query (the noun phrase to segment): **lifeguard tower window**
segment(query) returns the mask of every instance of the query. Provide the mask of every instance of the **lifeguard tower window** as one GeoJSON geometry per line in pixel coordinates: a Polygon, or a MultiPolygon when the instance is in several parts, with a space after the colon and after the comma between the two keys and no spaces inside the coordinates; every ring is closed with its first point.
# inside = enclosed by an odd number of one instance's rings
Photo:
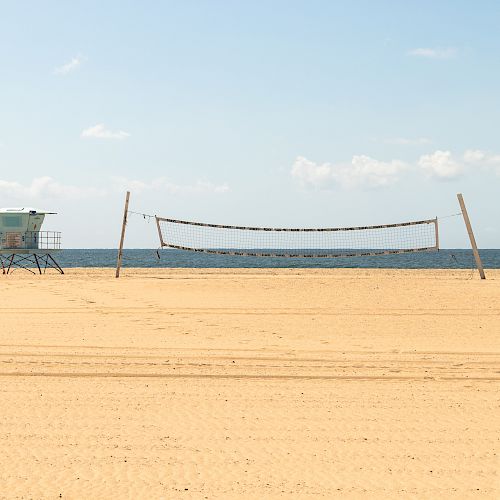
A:
{"type": "Polygon", "coordinates": [[[22,226],[22,217],[18,215],[7,215],[3,217],[3,223],[5,227],[17,227],[15,228],[22,226]]]}

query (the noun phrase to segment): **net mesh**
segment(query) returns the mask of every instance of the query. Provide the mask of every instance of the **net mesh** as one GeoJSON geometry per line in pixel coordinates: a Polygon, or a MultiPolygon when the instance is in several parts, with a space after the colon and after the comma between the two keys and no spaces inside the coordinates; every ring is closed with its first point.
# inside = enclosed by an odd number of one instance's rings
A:
{"type": "Polygon", "coordinates": [[[438,250],[438,221],[434,219],[386,225],[340,228],[272,228],[235,226],[203,223],[156,217],[161,246],[184,250],[217,254],[266,257],[326,258],[365,256],[428,251],[438,250]]]}

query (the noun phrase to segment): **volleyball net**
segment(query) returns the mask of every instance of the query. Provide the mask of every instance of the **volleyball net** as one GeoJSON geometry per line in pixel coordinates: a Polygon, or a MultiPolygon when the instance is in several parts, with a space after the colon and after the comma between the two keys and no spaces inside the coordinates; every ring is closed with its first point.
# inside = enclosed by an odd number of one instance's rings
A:
{"type": "Polygon", "coordinates": [[[261,257],[331,258],[369,256],[434,251],[439,250],[438,218],[432,219],[374,226],[325,228],[278,228],[223,225],[155,217],[157,225],[161,246],[175,249],[213,254],[261,257]]]}

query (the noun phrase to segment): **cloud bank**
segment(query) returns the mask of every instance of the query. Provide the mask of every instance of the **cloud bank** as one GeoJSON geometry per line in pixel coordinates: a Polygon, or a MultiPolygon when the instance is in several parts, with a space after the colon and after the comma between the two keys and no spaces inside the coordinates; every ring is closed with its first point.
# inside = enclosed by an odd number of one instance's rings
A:
{"type": "Polygon", "coordinates": [[[46,198],[81,199],[90,197],[103,196],[106,194],[106,190],[90,187],[79,187],[71,185],[66,185],[59,182],[48,176],[33,178],[30,184],[26,185],[16,182],[8,181],[0,179],[0,194],[8,198],[21,201],[46,198]]]}
{"type": "Polygon", "coordinates": [[[500,155],[478,150],[466,150],[462,156],[456,157],[449,151],[438,150],[432,153],[423,155],[414,163],[410,164],[400,160],[380,161],[364,155],[355,155],[349,163],[317,163],[302,156],[297,157],[290,170],[290,175],[295,182],[304,188],[321,189],[327,189],[338,186],[344,189],[365,188],[378,188],[390,185],[400,180],[401,176],[408,171],[417,174],[423,174],[426,178],[441,181],[451,181],[464,175],[471,170],[479,168],[495,173],[500,176],[500,155]]]}
{"type": "Polygon", "coordinates": [[[137,193],[148,192],[182,195],[205,194],[223,194],[229,191],[229,186],[225,184],[215,184],[209,181],[199,180],[192,184],[177,184],[165,178],[160,178],[147,182],[122,178],[111,178],[105,187],[81,187],[60,183],[49,176],[35,178],[28,184],[24,184],[14,181],[0,180],[0,196],[9,200],[24,203],[34,200],[39,201],[46,199],[55,199],[78,200],[109,196],[110,194],[130,190],[137,193]]]}

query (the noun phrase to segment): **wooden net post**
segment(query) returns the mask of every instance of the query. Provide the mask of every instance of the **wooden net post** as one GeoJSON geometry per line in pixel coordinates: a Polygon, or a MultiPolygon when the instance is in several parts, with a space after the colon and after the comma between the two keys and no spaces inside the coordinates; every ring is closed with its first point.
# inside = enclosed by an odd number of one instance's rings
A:
{"type": "Polygon", "coordinates": [[[124,211],[119,248],[117,260],[116,277],[117,279],[119,276],[122,262],[123,246],[127,221],[128,209],[130,194],[127,190],[126,197],[124,211]]]}
{"type": "Polygon", "coordinates": [[[438,252],[440,248],[439,237],[439,232],[438,221],[438,217],[436,217],[434,221],[435,227],[435,235],[436,249],[438,252]]]}
{"type": "Polygon", "coordinates": [[[159,217],[155,216],[155,219],[156,223],[161,247],[165,246],[163,239],[163,235],[162,234],[160,225],[160,221],[159,217]]]}
{"type": "Polygon", "coordinates": [[[466,207],[461,193],[458,193],[457,196],[460,206],[469,237],[471,245],[477,268],[479,272],[481,279],[485,279],[485,275],[481,260],[472,228],[466,207]]]}

